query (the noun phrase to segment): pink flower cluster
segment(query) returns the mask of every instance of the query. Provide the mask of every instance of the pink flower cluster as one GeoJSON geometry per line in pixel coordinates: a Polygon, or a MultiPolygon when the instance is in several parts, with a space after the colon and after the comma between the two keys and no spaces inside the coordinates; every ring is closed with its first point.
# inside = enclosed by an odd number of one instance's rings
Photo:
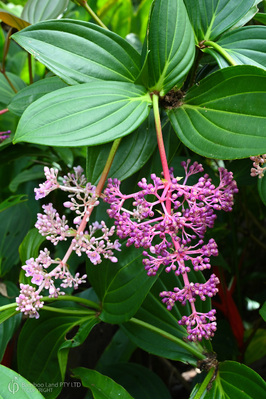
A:
{"type": "Polygon", "coordinates": [[[115,231],[115,227],[108,228],[104,221],[91,223],[85,231],[84,229],[94,207],[99,204],[96,193],[96,187],[87,182],[82,168],[79,166],[74,168],[74,173],[69,173],[60,180],[57,169],[45,167],[44,170],[46,181],[38,186],[40,187],[35,190],[35,197],[37,200],[43,198],[55,189],[59,189],[65,192],[69,192],[68,200],[63,204],[69,214],[72,210],[75,215],[73,221],[74,227],[71,227],[65,215],[61,217],[51,203],[42,206],[44,214],[38,213],[35,227],[39,230],[40,234],[56,246],[60,241],[64,241],[71,237],[71,244],[66,254],[62,260],[58,259],[52,259],[48,250],[44,249],[36,259],[30,258],[22,268],[26,271],[26,277],[31,277],[32,284],[37,285],[39,289],[27,285],[21,286],[21,294],[17,299],[18,309],[26,315],[38,318],[38,309],[44,304],[39,300],[43,297],[39,295],[43,289],[49,290],[49,297],[56,297],[65,293],[59,288],[75,287],[76,290],[80,284],[85,282],[86,274],[81,277],[78,272],[75,276],[71,275],[66,262],[73,251],[79,256],[86,254],[90,261],[95,265],[101,263],[102,258],[110,259],[114,263],[118,261],[114,254],[114,250],[119,251],[121,246],[118,240],[112,242],[110,238],[112,237],[115,231]]]}
{"type": "Polygon", "coordinates": [[[128,238],[127,244],[145,248],[143,263],[148,275],[154,276],[162,265],[166,272],[174,271],[175,275],[182,275],[184,282],[184,289],[174,288],[174,291],[162,292],[160,295],[170,311],[176,301],[184,305],[188,300],[191,305],[192,313],[190,317],[184,317],[178,323],[186,326],[189,334],[188,338],[193,341],[200,340],[204,337],[208,339],[213,336],[216,326],[214,314],[215,310],[205,314],[198,313],[195,308],[195,299],[198,295],[203,301],[208,297],[212,297],[217,291],[216,286],[219,282],[218,278],[213,274],[205,284],[189,283],[188,274],[193,266],[194,271],[201,271],[211,268],[210,257],[218,255],[217,245],[213,238],[207,244],[203,241],[206,230],[213,227],[217,210],[231,211],[233,204],[233,196],[238,191],[236,183],[233,179],[232,173],[223,168],[219,168],[220,184],[216,187],[206,173],[193,185],[188,185],[188,177],[204,171],[202,165],[195,162],[191,165],[190,160],[181,163],[184,168],[185,176],[181,184],[181,178],[175,178],[171,169],[170,176],[170,182],[151,174],[152,183],[148,183],[144,177],[138,184],[140,191],[129,195],[122,194],[120,190],[120,182],[115,179],[109,179],[104,200],[110,204],[109,216],[115,219],[117,234],[120,238],[128,238]],[[132,203],[132,208],[125,207],[129,199],[132,203]]]}
{"type": "Polygon", "coordinates": [[[0,132],[0,143],[1,143],[5,140],[10,137],[11,131],[9,130],[7,131],[0,132]]]}
{"type": "Polygon", "coordinates": [[[256,177],[254,176],[258,176],[258,178],[262,178],[264,175],[266,168],[266,166],[264,166],[266,162],[266,154],[264,154],[260,156],[253,156],[249,158],[253,161],[253,168],[251,168],[251,176],[256,177]]]}

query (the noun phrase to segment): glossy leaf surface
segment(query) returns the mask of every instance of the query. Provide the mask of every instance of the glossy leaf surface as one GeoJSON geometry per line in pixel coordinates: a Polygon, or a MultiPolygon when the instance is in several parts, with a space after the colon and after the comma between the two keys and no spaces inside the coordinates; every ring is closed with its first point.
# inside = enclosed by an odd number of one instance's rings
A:
{"type": "MultiPolygon", "coordinates": [[[[219,371],[215,380],[214,381],[210,390],[204,392],[200,398],[209,399],[256,399],[264,399],[266,392],[266,385],[264,380],[253,370],[243,364],[232,361],[226,361],[219,364],[219,371]]],[[[194,389],[193,394],[190,398],[199,398],[196,397],[199,386],[198,384],[195,391],[194,389]]]]}
{"type": "MultiPolygon", "coordinates": [[[[216,43],[223,48],[238,65],[252,65],[266,69],[266,27],[262,26],[247,26],[239,29],[230,31],[223,35],[216,43]]],[[[210,48],[205,50],[216,58],[220,68],[230,66],[227,60],[223,56],[213,49],[210,48]]]]}
{"type": "Polygon", "coordinates": [[[168,112],[169,117],[175,131],[182,142],[191,149],[197,153],[210,158],[227,159],[243,158],[264,153],[266,152],[266,141],[265,124],[266,110],[264,106],[266,99],[266,72],[261,69],[250,66],[238,66],[224,69],[216,72],[201,81],[189,91],[180,107],[168,112]]]}
{"type": "Polygon", "coordinates": [[[12,38],[48,68],[69,84],[82,83],[97,79],[130,82],[134,82],[139,73],[140,67],[140,55],[130,44],[119,36],[94,24],[86,22],[65,19],[55,21],[41,22],[13,35],[12,38]]]}
{"type": "Polygon", "coordinates": [[[80,367],[73,370],[74,376],[77,378],[81,379],[83,386],[89,388],[92,392],[95,399],[120,399],[118,398],[127,399],[132,399],[132,396],[120,385],[107,376],[103,375],[97,371],[88,369],[80,367]]]}
{"type": "Polygon", "coordinates": [[[44,399],[43,395],[38,391],[34,385],[33,385],[22,376],[14,371],[0,364],[0,397],[3,399],[44,399]]]}
{"type": "Polygon", "coordinates": [[[183,1],[171,0],[156,0],[153,7],[150,20],[147,40],[148,46],[148,63],[149,87],[151,91],[158,91],[162,95],[166,94],[171,88],[184,79],[190,68],[194,59],[195,48],[193,32],[189,20],[183,1]]]}
{"type": "Polygon", "coordinates": [[[213,40],[236,24],[240,20],[244,17],[254,4],[254,0],[204,0],[200,1],[196,0],[184,0],[198,43],[203,40],[213,40]]]}
{"type": "Polygon", "coordinates": [[[64,314],[41,311],[41,316],[39,320],[32,319],[27,321],[22,330],[19,338],[18,347],[18,370],[23,372],[23,376],[31,381],[44,386],[50,384],[52,389],[46,394],[48,398],[55,398],[60,392],[63,387],[56,383],[64,379],[61,373],[65,371],[67,359],[67,353],[70,348],[78,346],[84,341],[92,328],[98,321],[94,316],[82,316],[80,315],[72,316],[64,314]],[[66,336],[67,332],[79,325],[79,331],[69,341],[66,336]]]}
{"type": "MultiPolygon", "coordinates": [[[[153,113],[151,112],[148,117],[131,135],[124,138],[120,144],[116,154],[109,173],[109,177],[114,177],[122,181],[132,175],[145,165],[156,148],[157,141],[153,113]]],[[[111,144],[106,144],[96,147],[92,147],[88,148],[88,169],[89,173],[88,178],[90,182],[95,183],[99,180],[101,172],[103,169],[109,153],[111,144]]]]}
{"type": "Polygon", "coordinates": [[[0,9],[0,20],[1,20],[8,25],[18,30],[21,30],[25,28],[30,25],[28,22],[17,16],[13,14],[12,13],[2,9],[0,9]]]}
{"type": "Polygon", "coordinates": [[[125,136],[135,130],[147,117],[149,113],[149,107],[151,100],[144,87],[128,83],[114,82],[96,82],[64,88],[50,94],[45,95],[28,107],[21,118],[16,132],[14,141],[16,142],[26,141],[26,142],[56,146],[90,146],[112,141],[117,138],[125,136]]]}
{"type": "Polygon", "coordinates": [[[23,115],[22,114],[28,106],[39,98],[48,93],[52,92],[61,88],[65,87],[66,85],[60,78],[56,77],[52,77],[40,80],[24,88],[12,97],[11,101],[8,105],[8,109],[13,113],[19,116],[23,115]]]}
{"type": "Polygon", "coordinates": [[[49,19],[54,19],[58,17],[66,8],[70,0],[41,0],[43,1],[35,0],[28,0],[22,11],[21,17],[25,20],[32,24],[36,24],[37,22],[49,19]]]}
{"type": "MultiPolygon", "coordinates": [[[[3,74],[0,74],[0,104],[7,106],[10,102],[12,98],[15,94],[14,90],[12,89],[10,85],[5,78],[3,74]]],[[[7,77],[9,78],[11,82],[14,86],[17,91],[19,91],[22,89],[26,86],[24,82],[17,76],[16,75],[11,73],[7,73],[7,77]]]]}
{"type": "Polygon", "coordinates": [[[148,277],[142,262],[142,251],[137,251],[133,246],[128,248],[123,244],[121,253],[118,255],[119,263],[112,263],[108,260],[104,260],[101,264],[101,268],[90,264],[87,270],[88,278],[102,302],[102,313],[99,315],[102,321],[110,323],[120,323],[129,320],[137,311],[157,277],[148,277]]]}

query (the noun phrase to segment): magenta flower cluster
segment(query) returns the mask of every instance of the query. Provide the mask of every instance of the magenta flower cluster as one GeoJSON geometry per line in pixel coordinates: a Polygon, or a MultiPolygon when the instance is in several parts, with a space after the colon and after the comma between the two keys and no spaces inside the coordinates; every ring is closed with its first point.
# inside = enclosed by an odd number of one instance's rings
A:
{"type": "Polygon", "coordinates": [[[144,256],[143,263],[148,275],[152,276],[156,274],[160,267],[164,267],[166,272],[174,271],[175,275],[182,275],[184,282],[184,287],[160,293],[162,300],[170,311],[177,300],[184,305],[187,301],[191,304],[192,314],[184,317],[178,323],[186,326],[189,334],[188,339],[194,341],[212,337],[216,329],[215,310],[202,314],[197,311],[194,304],[197,297],[204,301],[208,297],[214,296],[217,291],[218,278],[213,274],[207,282],[203,284],[189,282],[188,274],[193,266],[194,271],[201,271],[211,268],[210,257],[218,255],[217,245],[213,238],[205,244],[203,240],[207,229],[213,227],[216,216],[215,212],[219,210],[231,211],[233,204],[233,196],[238,191],[236,183],[233,179],[232,173],[223,168],[219,168],[220,184],[216,187],[206,173],[193,185],[188,185],[188,178],[193,175],[204,172],[202,165],[195,162],[190,165],[190,159],[186,162],[182,162],[185,176],[181,183],[181,178],[175,178],[171,169],[170,174],[170,181],[158,177],[154,174],[151,175],[152,183],[148,183],[144,177],[138,184],[140,191],[129,195],[122,194],[120,190],[120,182],[116,179],[109,179],[104,199],[110,206],[108,213],[110,217],[114,218],[118,236],[122,239],[127,238],[127,246],[144,247],[144,256]],[[133,207],[125,207],[130,199],[133,207]]]}
{"type": "Polygon", "coordinates": [[[68,200],[63,204],[69,214],[74,213],[73,226],[70,226],[66,215],[60,216],[51,203],[42,206],[44,213],[38,213],[35,227],[39,230],[40,234],[56,246],[60,242],[71,238],[71,244],[66,254],[62,260],[52,258],[50,252],[46,248],[42,250],[36,259],[30,258],[22,268],[26,273],[26,277],[31,277],[31,283],[39,288],[37,289],[29,285],[21,285],[21,292],[19,296],[16,300],[18,307],[16,309],[31,317],[39,318],[38,309],[43,306],[40,293],[45,289],[49,291],[49,297],[57,297],[65,293],[60,288],[65,288],[72,287],[76,290],[80,284],[85,282],[86,275],[80,276],[78,272],[73,277],[68,268],[67,262],[71,253],[74,252],[79,256],[86,254],[90,261],[95,265],[101,263],[102,258],[110,259],[114,263],[118,261],[114,254],[114,250],[120,250],[120,242],[116,239],[113,243],[110,238],[114,235],[115,227],[108,228],[104,221],[91,223],[86,230],[84,229],[89,221],[92,210],[99,202],[96,193],[96,187],[87,182],[82,169],[80,166],[74,168],[74,173],[70,173],[60,180],[57,169],[45,167],[44,172],[47,180],[35,189],[35,197],[37,200],[45,197],[53,190],[58,189],[68,193],[68,200]]]}

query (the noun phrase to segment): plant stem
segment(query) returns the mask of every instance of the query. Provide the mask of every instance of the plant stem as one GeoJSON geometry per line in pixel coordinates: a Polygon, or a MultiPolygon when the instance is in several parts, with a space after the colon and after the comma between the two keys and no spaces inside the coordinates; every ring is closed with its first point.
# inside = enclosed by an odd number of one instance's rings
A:
{"type": "Polygon", "coordinates": [[[28,62],[29,78],[29,83],[32,84],[33,82],[32,66],[32,60],[31,55],[32,54],[28,53],[28,62]]]}
{"type": "Polygon", "coordinates": [[[17,303],[10,303],[12,304],[7,304],[0,307],[0,312],[4,311],[5,310],[13,308],[15,309],[17,307],[17,303]]]}
{"type": "Polygon", "coordinates": [[[230,65],[234,66],[238,65],[232,57],[219,45],[215,42],[207,40],[207,41],[204,42],[204,46],[210,46],[214,48],[217,52],[223,56],[225,60],[227,60],[230,65]]]}
{"type": "Polygon", "coordinates": [[[215,368],[211,368],[206,376],[204,380],[200,386],[198,391],[194,397],[194,399],[198,399],[202,398],[203,395],[211,381],[215,372],[215,368]]]}
{"type": "Polygon", "coordinates": [[[86,10],[95,21],[97,24],[103,28],[108,30],[108,29],[105,25],[95,13],[87,3],[87,1],[85,0],[77,0],[80,5],[86,10]]]}
{"type": "Polygon", "coordinates": [[[201,360],[205,359],[205,356],[199,350],[195,348],[193,344],[189,344],[184,341],[165,331],[150,324],[140,320],[133,317],[129,321],[150,330],[151,331],[158,334],[163,337],[177,344],[178,346],[183,348],[196,357],[201,360]]]}
{"type": "Polygon", "coordinates": [[[48,306],[43,306],[42,309],[43,310],[59,313],[63,314],[74,315],[78,315],[76,316],[82,315],[84,316],[95,315],[95,312],[91,311],[73,310],[69,309],[52,307],[48,306]]]}
{"type": "Polygon", "coordinates": [[[0,110],[0,115],[1,115],[9,111],[7,107],[6,109],[0,110]]]}
{"type": "Polygon", "coordinates": [[[170,176],[167,159],[164,145],[162,131],[160,118],[159,107],[159,97],[157,94],[153,94],[152,97],[154,114],[156,130],[157,134],[157,141],[161,160],[164,176],[165,179],[169,182],[171,181],[170,176]]]}
{"type": "Polygon", "coordinates": [[[47,296],[43,297],[42,300],[43,301],[51,302],[56,301],[71,301],[85,305],[88,307],[98,310],[100,310],[100,306],[96,303],[90,300],[85,299],[80,297],[68,295],[62,295],[64,296],[59,296],[56,298],[51,298],[47,296]]]}

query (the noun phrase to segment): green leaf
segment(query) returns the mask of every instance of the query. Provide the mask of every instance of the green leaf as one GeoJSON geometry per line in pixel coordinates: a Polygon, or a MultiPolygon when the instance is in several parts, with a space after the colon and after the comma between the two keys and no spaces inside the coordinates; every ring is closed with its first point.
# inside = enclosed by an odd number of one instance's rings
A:
{"type": "MultiPolygon", "coordinates": [[[[14,308],[9,308],[1,312],[0,313],[0,360],[2,360],[8,343],[13,336],[17,329],[21,321],[21,313],[15,312],[16,304],[14,308]]],[[[6,281],[1,283],[0,307],[14,303],[16,296],[20,293],[17,287],[14,283],[6,281]],[[5,294],[2,292],[6,292],[5,294]]]]}
{"type": "Polygon", "coordinates": [[[1,20],[8,25],[14,28],[15,28],[19,31],[30,25],[28,22],[9,12],[4,10],[0,9],[0,20],[1,20]]]}
{"type": "Polygon", "coordinates": [[[20,259],[23,266],[27,260],[32,257],[37,258],[39,254],[39,248],[41,245],[46,239],[46,237],[42,236],[36,228],[31,228],[33,229],[29,230],[27,234],[19,247],[19,251],[20,259]]]}
{"type": "Polygon", "coordinates": [[[99,266],[89,265],[87,269],[88,279],[102,302],[102,312],[99,317],[102,321],[110,323],[120,323],[130,319],[136,312],[140,306],[157,277],[148,277],[142,262],[142,251],[135,249],[134,246],[127,248],[125,244],[122,247],[121,253],[118,255],[119,263],[112,263],[108,260],[104,260],[99,266]]]}
{"type": "Polygon", "coordinates": [[[35,165],[30,168],[24,170],[16,175],[11,181],[8,187],[11,192],[16,192],[18,188],[21,183],[27,182],[35,180],[39,178],[43,178],[43,166],[37,165],[35,165]]]}
{"type": "Polygon", "coordinates": [[[254,4],[254,0],[201,0],[200,2],[197,0],[184,0],[190,19],[192,26],[193,26],[197,42],[204,40],[213,40],[232,27],[245,16],[254,4]]]}
{"type": "Polygon", "coordinates": [[[14,371],[0,364],[0,397],[3,399],[16,399],[14,398],[20,399],[44,399],[41,393],[37,390],[35,386],[33,385],[22,376],[14,371]]]}
{"type": "Polygon", "coordinates": [[[23,327],[19,337],[18,346],[18,370],[22,373],[24,377],[44,388],[50,385],[51,390],[45,394],[49,398],[56,398],[60,392],[62,388],[58,383],[64,380],[62,376],[66,368],[67,356],[69,349],[80,345],[85,339],[92,328],[98,321],[94,316],[71,316],[63,314],[41,311],[40,319],[37,320],[29,319],[23,327]],[[67,334],[75,327],[79,327],[78,332],[68,340],[67,334]]]}
{"type": "MultiPolygon", "coordinates": [[[[150,112],[149,117],[129,136],[124,138],[120,144],[113,162],[108,176],[117,178],[121,181],[132,175],[144,166],[151,156],[155,149],[157,144],[157,143],[153,112],[150,112]]],[[[97,183],[104,167],[110,150],[110,144],[106,144],[100,146],[88,148],[88,169],[89,173],[88,180],[93,183],[97,183]]]]}
{"type": "Polygon", "coordinates": [[[265,322],[266,320],[266,300],[263,305],[259,311],[259,312],[265,322]]]}
{"type": "MultiPolygon", "coordinates": [[[[266,35],[266,27],[262,26],[246,26],[236,30],[230,31],[223,35],[216,43],[221,46],[238,65],[252,65],[266,69],[266,43],[265,39],[266,35]]],[[[208,48],[204,51],[209,53],[215,57],[218,63],[220,68],[230,66],[229,62],[213,48],[208,48]]]]}
{"type": "Polygon", "coordinates": [[[259,195],[264,205],[266,205],[266,178],[264,175],[262,178],[258,178],[258,189],[259,195]]]}
{"type": "Polygon", "coordinates": [[[65,87],[66,85],[60,78],[56,77],[52,77],[40,80],[26,87],[13,96],[10,103],[8,105],[8,109],[13,113],[20,117],[27,107],[36,100],[46,94],[61,88],[65,87]]]}
{"type": "MultiPolygon", "coordinates": [[[[178,320],[184,315],[190,315],[191,313],[188,305],[182,306],[176,302],[171,312],[163,304],[159,295],[160,291],[169,290],[174,287],[182,287],[183,284],[180,278],[173,274],[168,274],[163,271],[157,280],[136,314],[130,321],[122,324],[121,328],[132,341],[135,344],[146,351],[161,357],[188,363],[196,366],[196,359],[201,357],[202,349],[201,344],[188,343],[184,340],[187,335],[186,329],[178,324],[178,320]],[[135,321],[135,317],[139,322],[135,321]]],[[[201,312],[210,310],[210,301],[205,302],[196,302],[196,309],[201,312]]],[[[197,274],[197,279],[191,270],[190,276],[190,280],[195,282],[197,281],[204,282],[203,274],[197,274]]]]}
{"type": "MultiPolygon", "coordinates": [[[[12,98],[15,94],[15,93],[6,79],[3,74],[0,74],[0,103],[6,106],[9,104],[12,98]]],[[[24,82],[17,76],[14,74],[7,72],[7,76],[10,80],[11,82],[14,86],[17,91],[19,91],[25,87],[26,86],[24,82]]]]}
{"type": "Polygon", "coordinates": [[[25,20],[32,24],[36,24],[37,22],[49,19],[55,19],[68,7],[69,0],[41,0],[43,1],[35,0],[28,0],[22,11],[21,17],[25,20]]]}
{"type": "Polygon", "coordinates": [[[87,369],[82,367],[73,369],[74,377],[81,379],[83,386],[89,388],[92,392],[95,399],[132,399],[129,393],[121,386],[115,382],[107,376],[105,376],[98,372],[94,370],[87,369]]]}
{"type": "Polygon", "coordinates": [[[266,25],[266,13],[258,13],[254,16],[254,20],[259,22],[265,25],[266,25]]]}
{"type": "Polygon", "coordinates": [[[264,153],[266,152],[266,139],[265,124],[266,110],[264,106],[266,99],[266,72],[261,69],[251,66],[236,66],[217,71],[201,81],[198,85],[189,90],[180,107],[168,112],[169,117],[175,131],[182,142],[195,152],[209,158],[228,159],[244,158],[264,153]]]}
{"type": "Polygon", "coordinates": [[[128,82],[134,82],[139,74],[140,68],[140,55],[129,43],[119,36],[94,24],[86,22],[65,19],[55,21],[41,22],[11,36],[13,39],[47,67],[66,82],[69,84],[84,83],[97,79],[128,82]]]}
{"type": "Polygon", "coordinates": [[[151,15],[149,26],[147,39],[148,47],[148,69],[149,79],[148,84],[151,91],[158,91],[162,95],[166,94],[172,87],[184,80],[193,62],[195,53],[195,46],[193,33],[183,1],[171,0],[155,0],[151,15]]]}
{"type": "Polygon", "coordinates": [[[171,397],[170,393],[166,386],[158,375],[152,371],[145,367],[139,364],[133,363],[120,363],[114,364],[104,368],[101,372],[111,378],[116,382],[123,386],[135,399],[170,399],[171,397]]]}
{"type": "MultiPolygon", "coordinates": [[[[261,359],[266,356],[266,329],[258,329],[248,345],[245,352],[245,364],[249,365],[261,359]]],[[[249,332],[250,336],[253,333],[251,329],[249,332]]],[[[266,316],[265,314],[265,318],[266,320],[266,316]]],[[[247,339],[248,341],[248,336],[247,339]]]]}
{"type": "Polygon", "coordinates": [[[212,388],[208,391],[205,392],[201,398],[210,399],[242,399],[246,398],[253,399],[264,399],[266,394],[266,383],[256,372],[244,365],[233,361],[226,361],[219,364],[219,371],[215,380],[212,384],[212,388]]]}
{"type": "Polygon", "coordinates": [[[0,239],[1,237],[0,246],[0,276],[2,277],[14,267],[15,267],[19,260],[18,248],[29,228],[30,220],[30,213],[28,208],[22,203],[13,206],[5,210],[0,213],[0,239]]]}
{"type": "Polygon", "coordinates": [[[0,213],[8,208],[20,203],[25,202],[28,200],[26,195],[23,195],[19,194],[21,195],[16,195],[8,197],[7,199],[0,203],[0,213]]]}
{"type": "Polygon", "coordinates": [[[60,89],[44,96],[28,107],[21,118],[14,139],[15,143],[23,141],[52,146],[90,146],[112,141],[117,138],[125,136],[133,131],[148,117],[151,100],[149,95],[144,88],[130,83],[114,82],[94,82],[60,89]]]}

